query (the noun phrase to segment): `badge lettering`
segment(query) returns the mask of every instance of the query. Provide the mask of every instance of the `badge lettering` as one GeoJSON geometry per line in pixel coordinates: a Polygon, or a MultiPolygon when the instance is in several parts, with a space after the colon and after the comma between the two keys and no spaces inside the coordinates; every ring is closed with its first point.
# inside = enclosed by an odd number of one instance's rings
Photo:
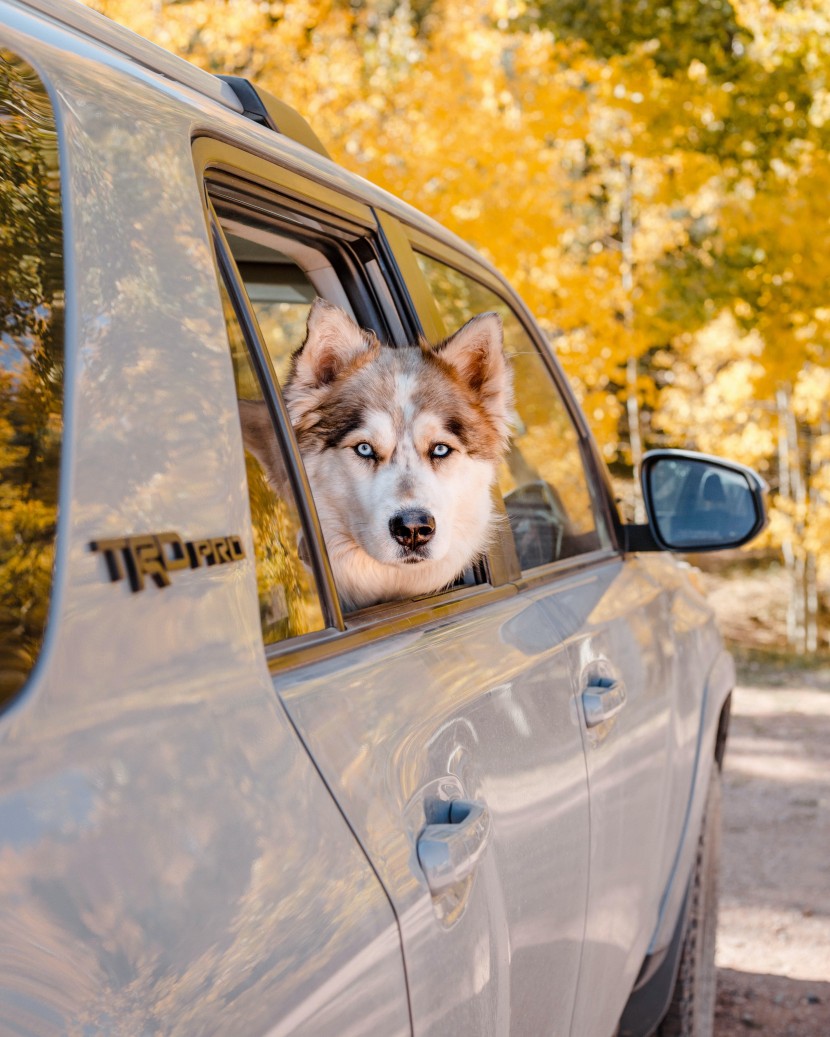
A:
{"type": "Polygon", "coordinates": [[[161,589],[170,585],[172,573],[185,569],[193,569],[236,562],[246,558],[241,538],[237,535],[209,538],[186,542],[174,530],[160,533],[97,540],[90,543],[90,550],[103,555],[111,583],[118,582],[126,578],[133,592],[143,591],[149,578],[161,589]]]}

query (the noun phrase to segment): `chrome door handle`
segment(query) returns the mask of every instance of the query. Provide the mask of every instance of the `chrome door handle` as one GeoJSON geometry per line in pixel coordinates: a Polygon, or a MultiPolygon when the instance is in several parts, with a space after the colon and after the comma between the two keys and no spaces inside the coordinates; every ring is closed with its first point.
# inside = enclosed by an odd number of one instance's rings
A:
{"type": "Polygon", "coordinates": [[[582,693],[583,708],[587,727],[592,728],[616,716],[625,706],[627,699],[626,687],[622,679],[596,677],[585,689],[582,693]]]}
{"type": "Polygon", "coordinates": [[[426,825],[417,841],[417,856],[432,895],[439,896],[469,878],[488,845],[491,833],[490,813],[485,803],[454,799],[449,805],[449,823],[426,825]]]}

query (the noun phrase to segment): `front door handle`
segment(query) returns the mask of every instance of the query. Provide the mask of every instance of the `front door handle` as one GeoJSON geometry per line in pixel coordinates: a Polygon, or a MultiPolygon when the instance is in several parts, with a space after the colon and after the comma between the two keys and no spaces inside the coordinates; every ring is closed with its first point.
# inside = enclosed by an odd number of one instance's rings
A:
{"type": "Polygon", "coordinates": [[[417,855],[432,896],[440,896],[470,877],[488,845],[491,833],[490,813],[485,803],[457,799],[449,802],[449,823],[433,824],[425,826],[417,841],[417,855]]]}
{"type": "Polygon", "coordinates": [[[583,708],[587,727],[592,728],[616,716],[626,704],[627,696],[625,684],[621,678],[599,677],[594,677],[582,693],[583,708]]]}

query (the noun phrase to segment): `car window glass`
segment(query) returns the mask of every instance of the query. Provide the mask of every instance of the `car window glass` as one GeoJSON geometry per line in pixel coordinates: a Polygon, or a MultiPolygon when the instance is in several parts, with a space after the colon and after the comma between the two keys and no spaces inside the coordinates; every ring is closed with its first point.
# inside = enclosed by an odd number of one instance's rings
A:
{"type": "Polygon", "coordinates": [[[263,638],[267,645],[287,638],[323,629],[326,625],[310,562],[303,527],[282,454],[240,324],[226,289],[222,285],[222,297],[242,426],[256,566],[258,596],[263,638]]]}
{"type": "Polygon", "coordinates": [[[0,47],[0,472],[0,705],[7,703],[22,687],[35,664],[44,636],[50,597],[55,546],[61,442],[64,357],[64,293],[60,190],[56,125],[48,95],[32,67],[0,47]]]}
{"type": "Polygon", "coordinates": [[[425,274],[449,333],[480,312],[495,311],[502,317],[505,345],[513,369],[515,400],[515,426],[508,454],[499,471],[498,479],[523,571],[608,545],[604,527],[597,520],[597,511],[585,469],[577,430],[541,354],[512,308],[496,293],[470,277],[426,255],[418,254],[419,265],[425,274]]]}
{"type": "Polygon", "coordinates": [[[288,374],[291,356],[304,342],[308,313],[318,292],[308,277],[295,261],[275,248],[267,247],[226,231],[226,237],[253,309],[278,380],[283,384],[288,374]]]}

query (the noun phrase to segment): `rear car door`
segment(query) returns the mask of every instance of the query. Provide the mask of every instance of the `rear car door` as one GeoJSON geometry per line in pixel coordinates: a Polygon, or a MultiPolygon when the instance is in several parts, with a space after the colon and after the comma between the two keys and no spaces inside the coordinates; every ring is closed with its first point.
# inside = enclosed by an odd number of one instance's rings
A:
{"type": "MultiPolygon", "coordinates": [[[[548,637],[544,612],[532,593],[521,597],[498,570],[505,565],[493,552],[493,571],[439,596],[335,616],[335,631],[321,632],[301,644],[270,643],[266,651],[275,690],[388,893],[400,927],[415,1034],[569,1034],[585,922],[589,847],[587,774],[566,645],[548,637]],[[429,856],[446,849],[446,861],[429,856]]],[[[301,316],[316,292],[348,309],[389,342],[404,341],[412,314],[395,304],[394,278],[378,276],[390,262],[371,230],[333,212],[331,198],[315,217],[302,199],[259,195],[257,205],[246,209],[245,192],[233,191],[228,170],[210,188],[220,230],[216,245],[246,323],[247,347],[262,392],[271,400],[275,430],[289,436],[278,384],[303,326],[301,316]]],[[[261,615],[268,636],[267,554],[259,553],[261,615]]]]}
{"type": "MultiPolygon", "coordinates": [[[[679,583],[667,559],[623,559],[613,546],[606,489],[581,417],[560,374],[520,304],[487,270],[423,237],[413,235],[419,261],[440,311],[461,319],[485,309],[501,313],[514,370],[517,424],[511,450],[499,479],[520,562],[522,595],[534,594],[545,617],[544,635],[554,642],[566,641],[585,742],[591,801],[591,839],[589,905],[580,981],[572,1029],[575,1035],[611,1032],[620,1015],[653,933],[685,804],[681,796],[676,826],[668,817],[672,796],[669,744],[675,674],[673,647],[676,622],[689,622],[693,609],[672,611],[671,587],[679,583]]],[[[694,713],[684,718],[687,759],[696,724],[694,713]]]]}

